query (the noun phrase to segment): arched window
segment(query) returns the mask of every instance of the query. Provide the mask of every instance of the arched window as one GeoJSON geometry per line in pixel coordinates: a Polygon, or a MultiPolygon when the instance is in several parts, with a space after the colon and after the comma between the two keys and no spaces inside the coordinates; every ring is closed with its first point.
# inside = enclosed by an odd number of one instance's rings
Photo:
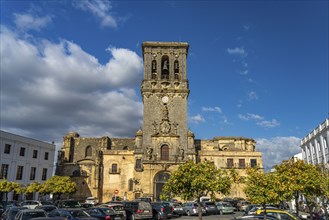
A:
{"type": "Polygon", "coordinates": [[[87,146],[85,150],[85,157],[92,157],[92,147],[91,146],[87,146]]]}
{"type": "Polygon", "coordinates": [[[142,163],[141,159],[136,159],[135,168],[137,170],[141,170],[142,168],[142,163]]]}
{"type": "Polygon", "coordinates": [[[129,179],[128,184],[128,189],[129,191],[133,191],[133,182],[134,184],[133,179],[129,179]]]}
{"type": "Polygon", "coordinates": [[[74,170],[72,176],[75,177],[79,177],[80,175],[80,171],[79,170],[75,170],[75,172],[74,170]]]}
{"type": "Polygon", "coordinates": [[[161,68],[161,79],[169,79],[169,58],[168,56],[164,56],[162,57],[161,68]]]}
{"type": "Polygon", "coordinates": [[[167,145],[163,145],[161,148],[161,160],[169,160],[169,146],[167,145]]]}

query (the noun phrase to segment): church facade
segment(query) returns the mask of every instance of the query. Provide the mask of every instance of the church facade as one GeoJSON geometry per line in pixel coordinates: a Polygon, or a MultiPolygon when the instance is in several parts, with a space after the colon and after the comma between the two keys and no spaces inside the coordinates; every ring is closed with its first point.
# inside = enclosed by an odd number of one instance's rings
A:
{"type": "MultiPolygon", "coordinates": [[[[142,46],[144,65],[144,77],[141,87],[141,92],[144,106],[143,127],[137,131],[134,138],[123,138],[105,137],[93,138],[81,137],[77,132],[70,132],[64,136],[63,145],[58,157],[56,174],[69,176],[77,183],[77,192],[72,196],[80,201],[90,196],[97,198],[101,202],[106,202],[117,196],[130,200],[140,197],[150,197],[154,200],[158,200],[163,186],[170,176],[171,172],[175,171],[179,165],[189,160],[197,162],[208,160],[213,162],[219,168],[228,169],[235,168],[243,176],[247,167],[254,166],[262,167],[262,160],[261,153],[255,150],[255,142],[252,138],[236,137],[215,137],[210,140],[203,140],[195,139],[194,133],[187,128],[187,102],[190,90],[186,69],[186,62],[189,45],[183,42],[144,42],[142,46]]],[[[230,196],[243,197],[244,195],[240,186],[234,186],[230,196]]]]}

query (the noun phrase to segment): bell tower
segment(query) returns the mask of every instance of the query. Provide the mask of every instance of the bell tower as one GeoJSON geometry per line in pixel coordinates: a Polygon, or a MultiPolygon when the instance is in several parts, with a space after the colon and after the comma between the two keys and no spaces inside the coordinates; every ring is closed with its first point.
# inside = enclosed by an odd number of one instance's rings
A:
{"type": "Polygon", "coordinates": [[[194,137],[187,129],[187,101],[189,93],[189,88],[186,70],[186,60],[188,52],[189,43],[181,42],[144,42],[142,46],[143,51],[144,69],[144,78],[141,88],[141,92],[143,100],[144,110],[143,129],[139,133],[140,142],[136,147],[135,154],[139,154],[144,163],[175,163],[184,161],[195,158],[194,137]]]}

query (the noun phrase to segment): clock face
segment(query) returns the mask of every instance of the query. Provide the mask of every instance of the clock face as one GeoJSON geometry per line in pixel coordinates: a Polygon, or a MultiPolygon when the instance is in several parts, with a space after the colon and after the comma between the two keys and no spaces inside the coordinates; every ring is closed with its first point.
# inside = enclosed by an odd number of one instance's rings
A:
{"type": "Polygon", "coordinates": [[[168,103],[169,99],[167,96],[163,96],[165,97],[162,97],[162,102],[164,103],[168,103]]]}

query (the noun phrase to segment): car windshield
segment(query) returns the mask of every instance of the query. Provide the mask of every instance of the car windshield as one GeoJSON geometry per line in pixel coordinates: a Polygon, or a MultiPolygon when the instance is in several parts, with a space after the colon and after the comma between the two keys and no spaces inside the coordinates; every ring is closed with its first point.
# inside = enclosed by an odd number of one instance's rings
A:
{"type": "Polygon", "coordinates": [[[147,209],[145,210],[149,209],[152,209],[150,203],[144,202],[139,202],[139,209],[143,210],[147,209]]]}
{"type": "Polygon", "coordinates": [[[80,207],[81,206],[79,202],[75,201],[66,201],[64,202],[63,203],[63,207],[80,207]]]}
{"type": "Polygon", "coordinates": [[[222,205],[225,207],[231,207],[233,206],[229,203],[223,203],[222,205]]]}
{"type": "Polygon", "coordinates": [[[110,208],[109,208],[103,208],[105,209],[101,209],[104,213],[111,214],[116,212],[112,209],[110,208]]]}
{"type": "Polygon", "coordinates": [[[214,206],[216,204],[213,202],[206,202],[205,204],[207,205],[214,206]]]}
{"type": "Polygon", "coordinates": [[[116,211],[123,211],[124,209],[124,207],[122,206],[116,205],[118,206],[112,206],[111,208],[116,211]]]}
{"type": "Polygon", "coordinates": [[[77,217],[86,217],[91,216],[84,211],[82,210],[71,210],[73,211],[69,211],[69,212],[72,216],[76,218],[77,217]]]}
{"type": "Polygon", "coordinates": [[[31,212],[27,212],[23,214],[22,219],[23,220],[28,220],[32,218],[42,217],[46,217],[46,214],[43,212],[37,211],[39,212],[35,211],[36,212],[32,211],[31,212]]]}

